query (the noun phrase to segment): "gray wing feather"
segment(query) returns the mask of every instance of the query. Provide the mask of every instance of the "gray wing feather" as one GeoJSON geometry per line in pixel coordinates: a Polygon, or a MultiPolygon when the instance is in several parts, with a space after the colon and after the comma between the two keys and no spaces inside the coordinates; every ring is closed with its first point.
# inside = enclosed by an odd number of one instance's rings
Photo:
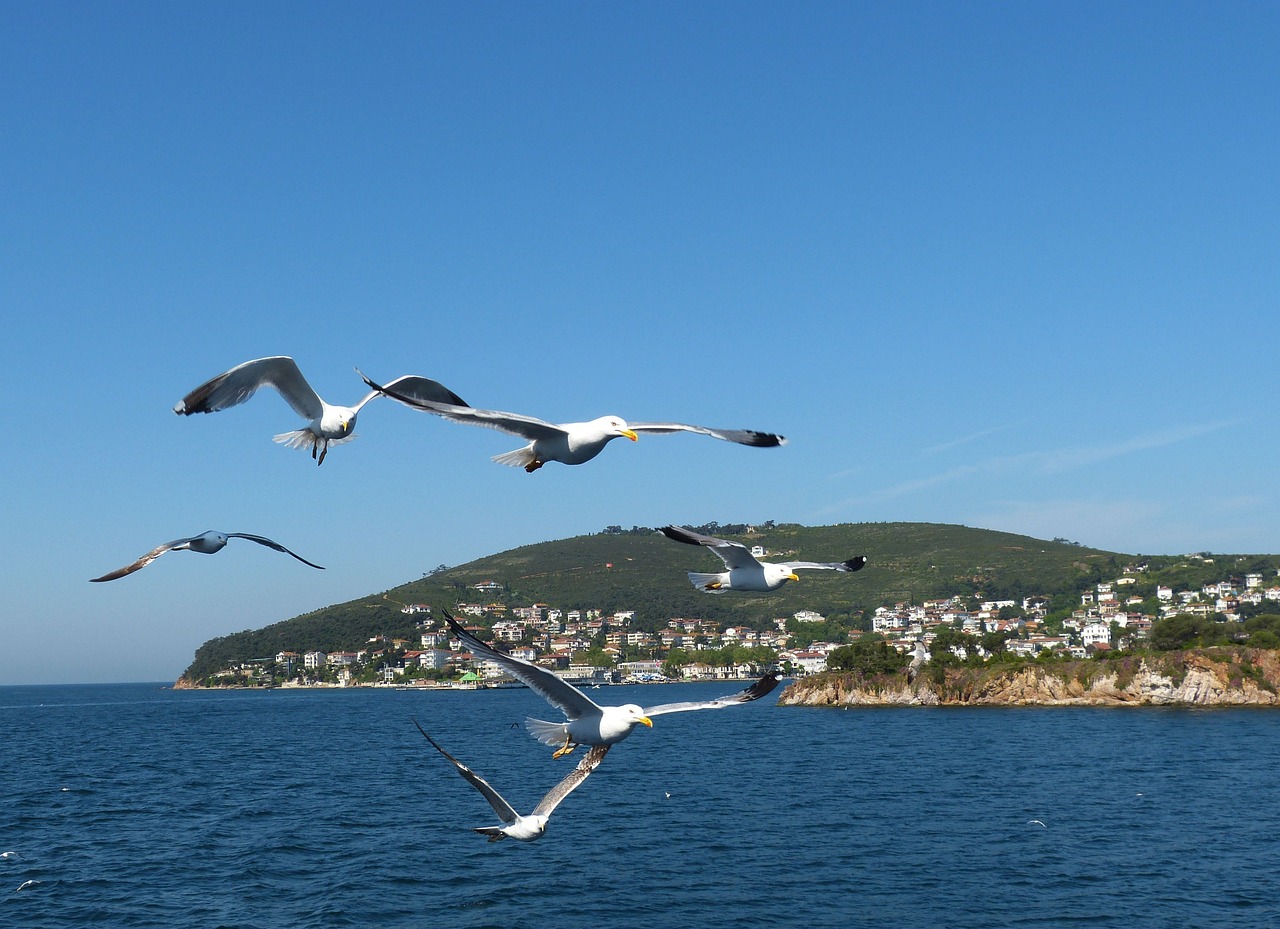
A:
{"type": "Polygon", "coordinates": [[[782,563],[782,566],[792,570],[799,569],[821,569],[845,572],[851,572],[859,570],[865,565],[867,560],[865,556],[857,556],[844,562],[832,563],[820,563],[801,561],[782,563]]]}
{"type": "Polygon", "coordinates": [[[567,775],[543,797],[533,811],[532,815],[550,815],[559,804],[595,770],[610,749],[610,745],[596,745],[583,757],[575,769],[567,775]]]}
{"type": "Polygon", "coordinates": [[[520,816],[501,795],[481,777],[450,754],[431,738],[415,719],[414,724],[431,745],[453,764],[458,773],[482,794],[499,817],[505,823],[514,823],[520,816]]]}
{"type": "Polygon", "coordinates": [[[776,434],[754,430],[721,429],[675,422],[628,422],[629,428],[638,433],[667,434],[678,432],[689,432],[709,436],[734,443],[757,447],[775,447],[787,444],[787,438],[776,434]]]}
{"type": "Polygon", "coordinates": [[[644,715],[650,717],[671,713],[709,709],[720,709],[735,706],[754,701],[770,693],[778,684],[781,678],[775,674],[768,674],[739,693],[724,696],[708,701],[696,701],[665,704],[644,709],[644,715]]]}
{"type": "Polygon", "coordinates": [[[752,556],[746,546],[740,543],[707,536],[678,526],[670,525],[659,530],[669,538],[688,544],[704,546],[712,550],[730,570],[760,566],[759,561],[752,556]]]}
{"type": "Polygon", "coordinates": [[[465,405],[442,402],[424,397],[415,398],[408,392],[393,389],[393,383],[382,387],[361,373],[361,376],[372,389],[413,408],[433,413],[451,421],[493,429],[533,441],[565,435],[565,430],[559,426],[537,418],[514,413],[476,408],[465,405]]]}
{"type": "Polygon", "coordinates": [[[442,609],[441,613],[452,631],[473,653],[480,654],[498,662],[510,673],[563,712],[568,719],[576,719],[584,713],[599,713],[601,708],[580,691],[550,671],[509,655],[490,646],[470,634],[446,611],[442,609]]]}
{"type": "Polygon", "coordinates": [[[231,532],[227,534],[228,538],[240,538],[249,540],[289,555],[307,565],[324,571],[324,568],[305,559],[290,550],[284,546],[268,538],[252,534],[231,532]]]}
{"type": "Polygon", "coordinates": [[[172,541],[158,547],[145,554],[129,565],[90,580],[92,582],[105,582],[123,577],[135,572],[148,565],[162,555],[180,546],[193,541],[197,536],[172,541]]]}
{"type": "Polygon", "coordinates": [[[432,402],[463,407],[469,406],[462,398],[439,382],[429,378],[413,375],[404,375],[393,380],[384,386],[378,387],[357,368],[357,372],[367,384],[373,389],[370,397],[366,397],[362,404],[372,397],[381,394],[411,406],[417,403],[432,402]]]}
{"type": "Polygon", "coordinates": [[[297,414],[308,419],[318,419],[323,413],[323,402],[302,375],[295,361],[290,356],[272,356],[243,363],[199,386],[184,397],[174,408],[174,412],[181,415],[216,412],[245,402],[263,385],[273,386],[297,414]]]}

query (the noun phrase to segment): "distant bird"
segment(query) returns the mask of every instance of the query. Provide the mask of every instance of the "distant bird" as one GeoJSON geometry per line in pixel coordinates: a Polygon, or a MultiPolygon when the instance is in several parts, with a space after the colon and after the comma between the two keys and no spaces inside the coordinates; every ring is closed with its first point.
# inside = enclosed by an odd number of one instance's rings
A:
{"type": "Polygon", "coordinates": [[[12,892],[17,893],[29,888],[37,886],[41,883],[39,880],[31,879],[25,881],[12,892]]]}
{"type": "Polygon", "coordinates": [[[485,780],[445,750],[414,720],[415,725],[431,745],[453,764],[458,773],[482,794],[505,825],[476,827],[472,831],[489,836],[489,842],[498,841],[505,836],[522,841],[533,841],[543,836],[549,817],[560,803],[596,769],[609,750],[609,745],[594,746],[580,761],[576,768],[547,793],[528,816],[521,815],[485,780]]]}
{"type": "Polygon", "coordinates": [[[362,374],[365,381],[372,389],[412,407],[436,414],[450,421],[495,429],[527,440],[529,445],[491,458],[496,462],[513,467],[522,467],[530,474],[552,460],[574,466],[594,459],[611,440],[622,436],[636,442],[640,434],[668,434],[678,432],[691,432],[749,446],[774,447],[786,444],[786,438],[775,434],[751,430],[731,430],[671,422],[628,422],[615,415],[603,416],[590,421],[556,424],[521,414],[475,408],[408,394],[393,382],[385,386],[380,386],[362,374]]]}
{"type": "MultiPolygon", "coordinates": [[[[273,356],[245,362],[207,381],[186,395],[173,409],[179,415],[217,412],[245,402],[262,386],[273,386],[297,414],[309,421],[304,428],[274,436],[274,441],[296,448],[310,448],[313,459],[322,464],[330,445],[342,444],[352,439],[357,416],[365,404],[381,393],[373,390],[352,407],[331,405],[323,400],[306,381],[294,359],[288,356],[273,356]]],[[[419,401],[437,401],[466,407],[465,401],[436,381],[410,375],[393,380],[388,387],[419,401]]]]}
{"type": "Polygon", "coordinates": [[[557,758],[569,753],[579,744],[612,745],[626,738],[638,724],[652,727],[652,717],[669,713],[730,707],[753,701],[766,695],[776,687],[780,678],[773,674],[766,675],[741,692],[707,701],[681,702],[643,708],[635,704],[616,706],[599,706],[579,690],[551,671],[506,654],[484,643],[468,632],[445,610],[442,614],[453,633],[472,652],[497,662],[511,674],[564,713],[567,721],[558,723],[528,718],[525,725],[532,736],[547,745],[560,746],[553,756],[557,758]]]}
{"type": "Polygon", "coordinates": [[[798,581],[797,570],[816,569],[852,572],[860,570],[867,562],[866,557],[860,555],[844,562],[820,563],[802,561],[784,562],[764,562],[757,560],[742,543],[707,536],[675,525],[669,525],[659,530],[667,537],[687,544],[707,547],[721,559],[728,570],[720,573],[689,572],[687,576],[694,587],[706,593],[718,594],[729,590],[763,592],[776,590],[788,581],[798,581]]]}
{"type": "Polygon", "coordinates": [[[1047,826],[1041,820],[1034,819],[1029,821],[1028,820],[1028,825],[1035,824],[1047,829],[1047,826]]]}
{"type": "Polygon", "coordinates": [[[17,852],[13,851],[6,851],[1,853],[0,854],[0,859],[16,859],[20,857],[17,852]]]}
{"type": "Polygon", "coordinates": [[[152,550],[126,566],[99,577],[91,579],[92,582],[102,582],[114,580],[138,571],[169,551],[184,550],[207,554],[213,554],[223,549],[230,538],[239,538],[249,540],[289,555],[307,565],[320,570],[324,568],[305,559],[271,539],[261,536],[243,533],[226,533],[210,530],[196,536],[171,541],[152,550]]]}

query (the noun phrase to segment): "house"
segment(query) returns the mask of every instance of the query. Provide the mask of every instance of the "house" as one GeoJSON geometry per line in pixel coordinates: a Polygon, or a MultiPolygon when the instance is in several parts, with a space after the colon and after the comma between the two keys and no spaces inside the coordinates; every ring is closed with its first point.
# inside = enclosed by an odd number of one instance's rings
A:
{"type": "Polygon", "coordinates": [[[327,661],[327,657],[326,653],[319,651],[311,651],[304,653],[303,658],[304,667],[308,670],[317,670],[326,665],[327,661]]]}
{"type": "Polygon", "coordinates": [[[1086,648],[1094,645],[1110,643],[1111,633],[1109,624],[1101,622],[1090,622],[1085,625],[1081,633],[1082,642],[1086,648]]]}

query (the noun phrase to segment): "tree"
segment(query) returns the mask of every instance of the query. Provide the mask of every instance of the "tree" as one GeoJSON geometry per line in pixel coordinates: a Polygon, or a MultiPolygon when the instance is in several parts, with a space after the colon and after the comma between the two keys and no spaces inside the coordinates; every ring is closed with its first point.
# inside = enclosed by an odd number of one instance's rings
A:
{"type": "Polygon", "coordinates": [[[895,673],[908,665],[911,657],[901,653],[884,641],[861,640],[842,646],[834,650],[827,656],[827,670],[852,671],[868,675],[886,674],[895,673]]]}

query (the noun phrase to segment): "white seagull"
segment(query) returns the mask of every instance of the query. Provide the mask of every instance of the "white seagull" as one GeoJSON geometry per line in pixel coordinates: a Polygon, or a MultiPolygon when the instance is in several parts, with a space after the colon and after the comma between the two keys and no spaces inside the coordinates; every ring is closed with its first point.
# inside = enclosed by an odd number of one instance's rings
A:
{"type": "Polygon", "coordinates": [[[590,421],[555,424],[530,416],[514,413],[482,409],[407,393],[394,382],[382,387],[361,374],[367,384],[374,390],[414,408],[436,414],[450,421],[495,429],[527,440],[529,445],[491,458],[496,462],[513,467],[522,467],[530,474],[552,460],[570,465],[582,464],[596,457],[608,442],[621,436],[637,442],[639,434],[696,433],[748,446],[774,447],[786,444],[787,439],[777,434],[751,430],[718,429],[675,422],[628,422],[615,415],[603,416],[590,421]]]}
{"type": "Polygon", "coordinates": [[[496,661],[511,674],[564,713],[566,720],[558,723],[530,718],[525,721],[530,735],[548,745],[559,746],[553,757],[557,758],[569,753],[579,744],[598,746],[612,745],[626,738],[638,724],[652,727],[652,717],[677,712],[723,708],[743,704],[763,697],[776,687],[780,679],[776,674],[768,674],[741,692],[706,701],[679,702],[644,708],[638,705],[600,706],[575,687],[548,670],[495,649],[470,634],[448,612],[441,610],[453,634],[473,653],[496,661]]]}
{"type": "MultiPolygon", "coordinates": [[[[297,414],[309,421],[304,428],[274,436],[274,441],[296,448],[310,448],[312,456],[321,465],[330,446],[351,441],[358,413],[366,403],[381,393],[373,390],[352,407],[332,405],[323,400],[307,382],[295,361],[290,356],[273,356],[245,362],[209,380],[187,394],[173,409],[179,415],[217,412],[245,402],[262,386],[273,386],[297,414]]],[[[405,375],[391,382],[388,387],[420,402],[430,401],[465,406],[465,401],[439,383],[424,377],[405,375]]]]}
{"type": "Polygon", "coordinates": [[[138,571],[169,551],[184,550],[207,554],[216,553],[225,547],[229,539],[236,538],[246,539],[287,554],[313,568],[324,570],[324,568],[305,559],[278,543],[266,537],[244,533],[226,533],[210,530],[195,536],[176,540],[164,544],[143,555],[134,562],[126,566],[99,577],[91,579],[92,582],[101,582],[114,580],[138,571]]]}
{"type": "Polygon", "coordinates": [[[788,581],[799,581],[796,570],[813,569],[853,572],[861,569],[867,562],[866,557],[860,555],[843,562],[823,563],[800,561],[774,563],[758,561],[743,544],[704,535],[670,524],[660,530],[667,537],[687,544],[707,547],[721,559],[728,570],[720,573],[689,572],[688,577],[693,586],[703,592],[717,594],[730,590],[764,592],[776,590],[788,581]]]}
{"type": "Polygon", "coordinates": [[[528,816],[521,815],[485,780],[446,751],[414,720],[415,725],[431,745],[453,764],[458,773],[482,794],[504,824],[500,826],[473,827],[473,831],[488,836],[490,842],[498,841],[505,836],[522,841],[533,841],[543,836],[549,817],[559,804],[596,769],[609,750],[609,745],[593,746],[574,769],[546,794],[528,816]]]}

